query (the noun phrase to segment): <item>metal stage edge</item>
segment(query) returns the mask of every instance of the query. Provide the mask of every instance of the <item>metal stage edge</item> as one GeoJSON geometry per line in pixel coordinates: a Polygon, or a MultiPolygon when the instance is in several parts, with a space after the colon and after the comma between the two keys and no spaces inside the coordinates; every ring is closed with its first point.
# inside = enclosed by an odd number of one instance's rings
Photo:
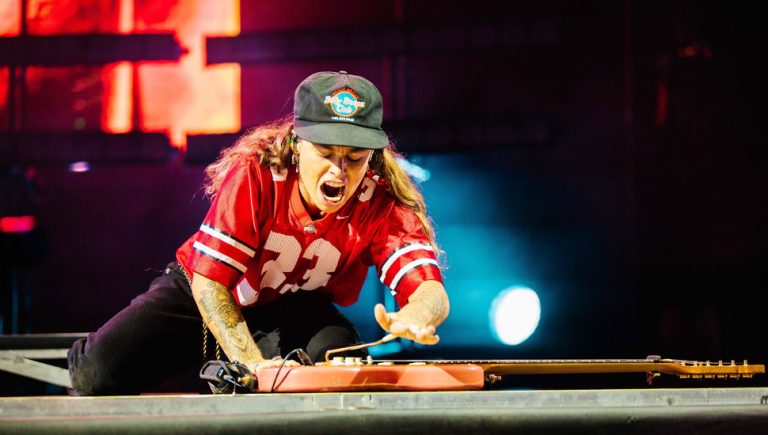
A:
{"type": "Polygon", "coordinates": [[[0,397],[0,434],[33,433],[217,433],[342,433],[350,431],[396,434],[433,432],[459,434],[482,433],[623,433],[682,433],[721,434],[768,433],[768,388],[618,389],[614,390],[552,390],[540,391],[518,390],[451,392],[402,392],[216,395],[159,395],[92,397],[0,397]]]}

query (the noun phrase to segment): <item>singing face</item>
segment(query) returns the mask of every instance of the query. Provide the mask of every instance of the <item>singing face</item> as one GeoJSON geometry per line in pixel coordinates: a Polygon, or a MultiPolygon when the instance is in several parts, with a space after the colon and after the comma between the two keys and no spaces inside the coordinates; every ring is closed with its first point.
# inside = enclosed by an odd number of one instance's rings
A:
{"type": "Polygon", "coordinates": [[[346,146],[317,144],[298,138],[295,147],[295,151],[298,155],[299,179],[300,192],[309,212],[315,219],[337,211],[342,208],[355,192],[365,176],[373,150],[346,146]]]}

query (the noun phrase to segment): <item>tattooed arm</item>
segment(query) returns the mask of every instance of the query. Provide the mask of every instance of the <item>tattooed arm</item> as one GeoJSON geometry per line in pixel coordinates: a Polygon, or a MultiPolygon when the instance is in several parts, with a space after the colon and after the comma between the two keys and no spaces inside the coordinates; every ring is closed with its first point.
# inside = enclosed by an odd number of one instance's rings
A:
{"type": "Polygon", "coordinates": [[[240,309],[230,291],[224,286],[201,275],[194,273],[192,279],[192,293],[197,305],[208,328],[213,334],[230,360],[241,362],[254,371],[260,362],[265,360],[254,341],[243,317],[240,309]]]}
{"type": "Polygon", "coordinates": [[[377,321],[383,329],[397,336],[403,337],[424,344],[436,344],[440,339],[435,333],[435,329],[447,318],[449,311],[449,301],[443,285],[437,281],[425,281],[418,286],[416,290],[409,298],[409,303],[399,311],[394,313],[387,313],[383,305],[377,304],[374,310],[374,314],[377,321]]]}

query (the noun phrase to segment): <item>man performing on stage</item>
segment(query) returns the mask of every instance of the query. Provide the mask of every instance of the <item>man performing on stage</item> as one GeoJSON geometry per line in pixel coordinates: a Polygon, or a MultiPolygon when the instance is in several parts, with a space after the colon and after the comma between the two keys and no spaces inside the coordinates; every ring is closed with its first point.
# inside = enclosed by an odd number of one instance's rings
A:
{"type": "Polygon", "coordinates": [[[422,196],[396,161],[396,154],[381,126],[383,112],[381,94],[367,79],[340,71],[315,73],[303,81],[296,90],[293,117],[250,130],[208,167],[206,190],[213,202],[198,231],[178,249],[175,259],[147,290],[95,332],[74,344],[67,357],[73,388],[79,395],[136,394],[200,363],[202,345],[210,331],[230,361],[239,361],[256,374],[260,368],[282,364],[284,355],[295,348],[304,348],[313,361],[321,360],[327,350],[356,344],[360,339],[354,327],[332,304],[349,305],[356,301],[370,265],[374,265],[381,281],[391,289],[402,310],[389,314],[380,303],[374,309],[375,319],[386,332],[425,344],[438,343],[435,328],[444,321],[450,308],[438,265],[439,252],[422,196]]]}

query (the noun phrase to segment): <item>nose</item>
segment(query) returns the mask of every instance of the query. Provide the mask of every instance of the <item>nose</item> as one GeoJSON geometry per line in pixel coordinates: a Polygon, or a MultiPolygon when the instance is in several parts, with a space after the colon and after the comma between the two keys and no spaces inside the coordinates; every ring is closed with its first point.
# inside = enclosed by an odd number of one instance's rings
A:
{"type": "Polygon", "coordinates": [[[336,174],[341,175],[342,178],[346,178],[346,168],[347,164],[345,159],[342,155],[337,155],[332,161],[332,165],[331,170],[336,174]]]}

